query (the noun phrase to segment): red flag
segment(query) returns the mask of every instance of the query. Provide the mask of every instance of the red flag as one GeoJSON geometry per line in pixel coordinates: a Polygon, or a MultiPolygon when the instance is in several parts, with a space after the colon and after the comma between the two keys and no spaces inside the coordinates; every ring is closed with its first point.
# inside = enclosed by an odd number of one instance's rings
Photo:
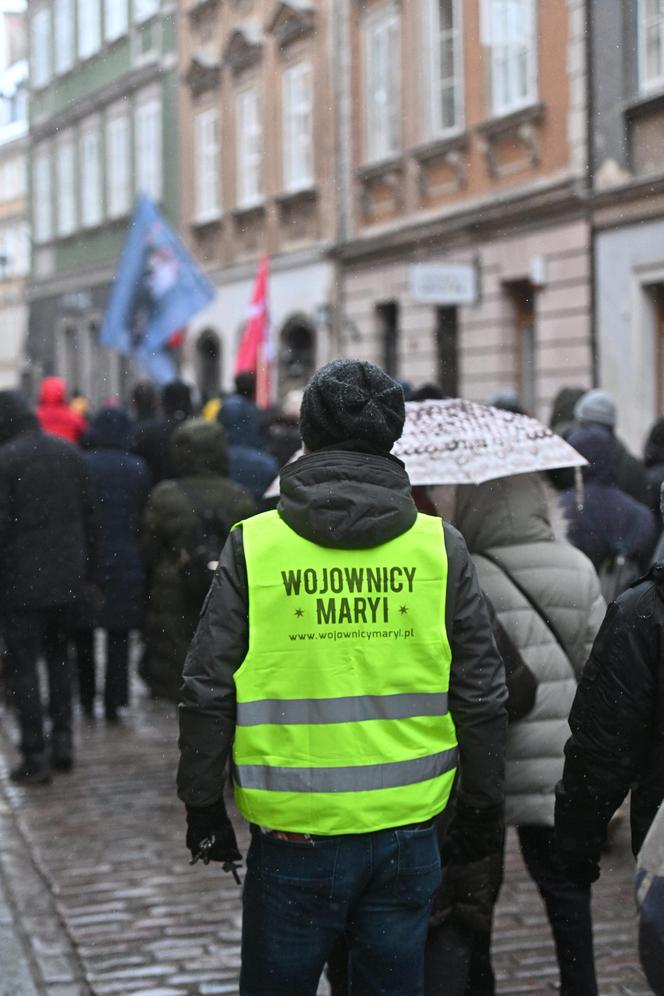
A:
{"type": "Polygon", "coordinates": [[[256,276],[246,328],[239,346],[235,366],[236,374],[245,371],[250,371],[256,374],[256,401],[259,406],[266,407],[270,400],[270,366],[272,359],[270,352],[269,319],[267,303],[267,290],[269,270],[269,262],[266,254],[261,260],[256,276]]]}
{"type": "Polygon", "coordinates": [[[182,347],[185,339],[186,329],[184,328],[179,328],[170,337],[167,342],[167,346],[172,349],[178,349],[182,347]]]}

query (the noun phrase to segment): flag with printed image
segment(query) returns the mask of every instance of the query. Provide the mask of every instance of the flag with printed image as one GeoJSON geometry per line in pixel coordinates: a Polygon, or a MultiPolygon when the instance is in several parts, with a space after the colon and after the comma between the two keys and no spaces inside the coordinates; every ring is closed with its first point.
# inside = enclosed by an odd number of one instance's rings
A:
{"type": "Polygon", "coordinates": [[[110,294],[100,333],[100,342],[106,347],[131,357],[155,381],[162,384],[174,379],[177,373],[172,348],[186,323],[214,299],[217,292],[151,199],[141,193],[128,233],[110,294]]]}
{"type": "Polygon", "coordinates": [[[271,367],[274,359],[268,305],[269,260],[265,254],[260,262],[255,281],[245,330],[238,348],[235,366],[235,373],[252,372],[256,377],[256,402],[259,407],[268,407],[271,396],[271,367]]]}

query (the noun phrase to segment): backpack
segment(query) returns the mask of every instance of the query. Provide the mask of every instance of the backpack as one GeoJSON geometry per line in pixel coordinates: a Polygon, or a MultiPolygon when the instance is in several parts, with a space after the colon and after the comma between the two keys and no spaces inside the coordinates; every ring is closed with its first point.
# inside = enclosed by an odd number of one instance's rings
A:
{"type": "Polygon", "coordinates": [[[233,523],[228,521],[216,511],[201,504],[193,492],[178,481],[177,485],[190,501],[196,518],[196,525],[185,546],[180,547],[178,569],[181,585],[187,604],[199,612],[206,597],[219,561],[220,553],[224,545],[233,523]]]}

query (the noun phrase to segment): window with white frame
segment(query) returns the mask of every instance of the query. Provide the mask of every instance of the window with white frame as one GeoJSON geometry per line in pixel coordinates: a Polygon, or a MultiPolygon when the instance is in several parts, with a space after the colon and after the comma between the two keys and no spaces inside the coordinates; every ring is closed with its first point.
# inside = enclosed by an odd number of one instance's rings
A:
{"type": "Polygon", "coordinates": [[[90,227],[97,225],[101,222],[103,215],[102,190],[102,148],[100,122],[96,119],[83,123],[79,135],[79,158],[81,201],[81,222],[83,226],[90,227]]]}
{"type": "Polygon", "coordinates": [[[398,9],[391,3],[367,16],[364,26],[364,45],[365,133],[366,156],[369,161],[381,160],[397,152],[400,146],[400,38],[398,9]]]}
{"type": "Polygon", "coordinates": [[[29,233],[25,223],[19,222],[7,226],[0,229],[0,275],[8,278],[26,276],[29,271],[29,233]]]}
{"type": "Polygon", "coordinates": [[[51,78],[52,74],[51,47],[51,12],[49,8],[42,8],[33,15],[31,22],[31,64],[30,68],[32,85],[37,90],[47,85],[51,78]]]}
{"type": "Polygon", "coordinates": [[[128,11],[127,0],[104,0],[104,36],[107,41],[113,41],[126,33],[128,26],[128,11]]]}
{"type": "Polygon", "coordinates": [[[52,192],[51,153],[49,147],[37,147],[33,157],[32,170],[32,194],[31,201],[33,209],[33,228],[35,240],[39,242],[45,242],[51,239],[53,233],[52,220],[52,192]]]}
{"type": "Polygon", "coordinates": [[[74,140],[72,135],[69,133],[60,137],[56,145],[57,209],[57,233],[61,236],[68,236],[76,229],[76,161],[74,140]]]}
{"type": "Polygon", "coordinates": [[[220,172],[219,116],[216,108],[210,108],[196,113],[194,121],[195,210],[196,219],[203,220],[216,216],[220,209],[220,198],[219,194],[220,172]]]}
{"type": "Polygon", "coordinates": [[[61,74],[67,72],[74,65],[75,49],[73,0],[54,0],[53,14],[54,20],[54,58],[55,74],[61,74]]]}
{"type": "Polygon", "coordinates": [[[664,87],[664,0],[639,0],[639,88],[643,93],[654,89],[664,87]]]}
{"type": "Polygon", "coordinates": [[[159,0],[133,0],[134,21],[138,23],[142,22],[157,13],[159,9],[159,0]]]}
{"type": "Polygon", "coordinates": [[[236,129],[237,151],[237,172],[238,206],[248,207],[259,202],[262,198],[263,189],[262,178],[262,129],[260,96],[257,88],[250,88],[239,93],[237,99],[236,129]]]}
{"type": "Polygon", "coordinates": [[[134,113],[134,136],[136,189],[157,200],[161,199],[162,191],[162,111],[160,97],[156,95],[141,99],[136,105],[134,113]]]}
{"type": "Polygon", "coordinates": [[[15,155],[4,159],[0,164],[0,202],[10,202],[26,195],[26,161],[23,155],[15,155]]]}
{"type": "Polygon", "coordinates": [[[491,111],[496,116],[510,113],[535,101],[537,94],[537,43],[534,0],[483,0],[482,15],[482,26],[483,42],[489,49],[489,76],[491,111]]]}
{"type": "Polygon", "coordinates": [[[427,55],[425,67],[425,109],[428,137],[433,137],[456,130],[463,125],[463,88],[461,14],[461,0],[423,0],[424,14],[422,21],[424,31],[423,48],[427,55]]]}
{"type": "Polygon", "coordinates": [[[126,109],[119,107],[110,111],[106,121],[106,193],[107,211],[109,218],[118,218],[128,213],[131,205],[131,168],[130,145],[130,120],[126,109]]]}
{"type": "Polygon", "coordinates": [[[78,0],[78,54],[81,59],[89,58],[99,50],[101,43],[101,13],[100,0],[78,0]]]}
{"type": "Polygon", "coordinates": [[[284,186],[289,191],[305,188],[313,183],[314,177],[313,150],[313,77],[312,68],[309,63],[300,63],[285,70],[283,77],[283,126],[282,130],[284,186]]]}

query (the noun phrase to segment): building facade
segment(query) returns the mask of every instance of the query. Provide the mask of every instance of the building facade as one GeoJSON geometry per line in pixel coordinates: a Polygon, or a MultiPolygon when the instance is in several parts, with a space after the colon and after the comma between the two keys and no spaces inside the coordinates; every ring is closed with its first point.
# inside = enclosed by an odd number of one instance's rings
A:
{"type": "Polygon", "coordinates": [[[594,269],[599,382],[618,400],[619,433],[640,453],[647,432],[654,419],[664,413],[664,6],[652,0],[626,0],[618,5],[592,0],[592,134],[594,269]]]}
{"type": "Polygon", "coordinates": [[[132,373],[126,360],[99,347],[98,329],[137,193],[142,190],[154,199],[173,223],[178,224],[178,183],[176,9],[171,0],[30,0],[28,7],[30,47],[30,180],[33,236],[32,271],[28,290],[29,312],[28,348],[34,380],[53,372],[66,377],[70,388],[84,392],[95,402],[125,392],[132,373]]]}
{"type": "Polygon", "coordinates": [[[182,168],[181,226],[192,250],[220,291],[216,301],[191,324],[188,337],[188,369],[206,398],[232,386],[234,353],[246,322],[254,277],[262,253],[270,255],[269,305],[275,356],[275,390],[280,396],[304,384],[315,368],[331,356],[330,328],[336,267],[331,256],[338,229],[337,163],[336,6],[335,0],[236,0],[231,4],[218,0],[181,0],[179,30],[182,168]]]}
{"type": "Polygon", "coordinates": [[[29,270],[30,248],[27,189],[28,99],[28,66],[26,56],[26,27],[25,4],[6,1],[0,4],[0,389],[17,387],[22,381],[24,373],[24,350],[27,327],[27,309],[25,303],[25,281],[29,270]]]}
{"type": "Polygon", "coordinates": [[[590,235],[585,194],[588,174],[587,123],[586,6],[581,0],[348,0],[342,5],[350,91],[340,147],[348,150],[343,187],[348,194],[338,255],[341,276],[337,329],[339,349],[380,363],[391,373],[412,383],[438,382],[446,393],[484,402],[499,392],[515,391],[528,411],[547,417],[553,396],[562,384],[590,385],[593,377],[590,270],[590,235]]]}

